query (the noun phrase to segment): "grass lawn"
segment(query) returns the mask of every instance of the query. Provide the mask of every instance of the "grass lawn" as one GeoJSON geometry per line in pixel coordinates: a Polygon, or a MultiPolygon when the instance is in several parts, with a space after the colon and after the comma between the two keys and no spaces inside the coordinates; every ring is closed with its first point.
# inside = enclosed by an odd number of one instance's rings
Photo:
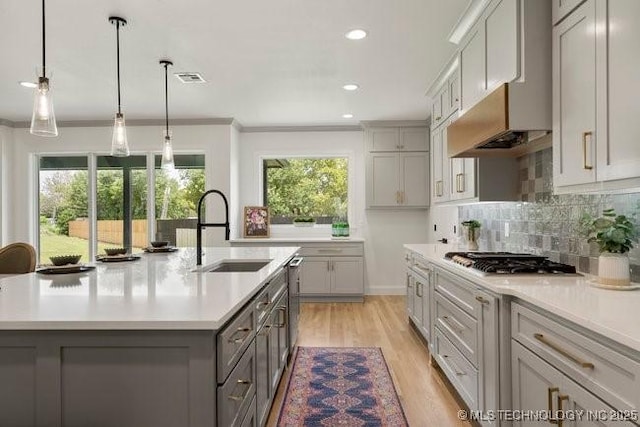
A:
{"type": "MultiPolygon", "coordinates": [[[[87,240],[79,238],[49,233],[43,233],[40,238],[40,263],[49,263],[49,257],[56,255],[82,255],[81,262],[92,262],[89,258],[89,245],[87,240]]],[[[114,244],[98,242],[98,254],[104,253],[104,248],[118,246],[114,244]]],[[[134,250],[140,248],[134,248],[134,250]]]]}

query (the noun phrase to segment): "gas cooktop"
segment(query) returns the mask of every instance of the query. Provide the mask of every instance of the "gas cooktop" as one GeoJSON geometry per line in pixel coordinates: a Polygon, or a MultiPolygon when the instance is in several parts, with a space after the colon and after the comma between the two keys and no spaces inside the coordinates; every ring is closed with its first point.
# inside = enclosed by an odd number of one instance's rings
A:
{"type": "Polygon", "coordinates": [[[482,274],[576,274],[576,270],[574,266],[550,261],[547,257],[529,254],[502,252],[447,252],[444,258],[460,265],[471,269],[482,274]]]}

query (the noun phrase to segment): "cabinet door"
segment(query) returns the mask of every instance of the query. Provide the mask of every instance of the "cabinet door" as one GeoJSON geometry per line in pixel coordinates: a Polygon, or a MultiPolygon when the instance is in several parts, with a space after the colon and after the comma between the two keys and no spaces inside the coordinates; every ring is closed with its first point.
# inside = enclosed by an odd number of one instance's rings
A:
{"type": "Polygon", "coordinates": [[[460,51],[461,99],[461,113],[467,110],[484,97],[486,87],[485,62],[485,50],[484,31],[482,26],[477,26],[472,31],[460,51]]]}
{"type": "Polygon", "coordinates": [[[414,286],[414,281],[413,277],[411,273],[407,271],[406,274],[406,306],[407,314],[409,318],[413,318],[414,316],[413,312],[415,295],[414,286]]]}
{"type": "MultiPolygon", "coordinates": [[[[613,408],[579,385],[571,380],[567,378],[564,383],[561,389],[562,398],[556,401],[557,405],[555,409],[561,411],[570,411],[573,413],[582,413],[586,415],[573,422],[569,421],[562,424],[564,425],[582,427],[610,426],[627,427],[631,427],[635,425],[629,422],[614,420],[597,420],[593,420],[585,414],[604,414],[609,415],[616,412],[613,408]],[[562,407],[558,406],[561,402],[562,407]]],[[[620,412],[624,415],[624,410],[620,412]]]]}
{"type": "Polygon", "coordinates": [[[275,325],[278,330],[278,345],[279,359],[278,368],[280,373],[284,372],[288,357],[289,343],[288,338],[289,318],[288,309],[289,311],[288,296],[288,291],[284,293],[276,305],[276,309],[278,312],[278,323],[275,325]]]}
{"type": "Polygon", "coordinates": [[[330,291],[329,257],[306,257],[302,268],[301,295],[328,294],[330,291]]]}
{"type": "Polygon", "coordinates": [[[383,128],[379,129],[373,129],[369,130],[369,136],[370,142],[369,151],[395,151],[400,149],[399,132],[397,128],[383,128]]]}
{"type": "Polygon", "coordinates": [[[402,206],[411,207],[425,207],[429,205],[429,156],[428,152],[414,152],[412,153],[400,153],[400,159],[402,175],[400,202],[402,206]]]}
{"type": "Polygon", "coordinates": [[[458,200],[473,198],[476,196],[476,177],[475,172],[476,158],[454,158],[450,159],[451,169],[450,179],[451,185],[451,198],[458,200]]]}
{"type": "Polygon", "coordinates": [[[596,3],[597,28],[606,28],[606,34],[599,35],[607,49],[606,54],[599,57],[599,66],[608,60],[608,68],[600,67],[595,75],[606,76],[606,85],[598,94],[608,91],[607,96],[599,97],[603,102],[598,102],[599,107],[608,100],[608,112],[598,110],[597,154],[597,180],[602,181],[640,177],[640,125],[638,121],[640,114],[640,73],[638,69],[640,62],[638,55],[631,52],[637,52],[640,36],[640,27],[637,22],[640,15],[640,0],[614,0],[607,3],[601,2],[596,3]],[[608,15],[608,23],[603,22],[608,15]]]}
{"type": "Polygon", "coordinates": [[[270,340],[270,332],[271,326],[268,320],[256,335],[256,400],[258,425],[262,426],[266,422],[266,418],[269,414],[270,404],[272,398],[271,391],[271,377],[269,368],[270,356],[269,358],[270,340]]]}
{"type": "Polygon", "coordinates": [[[449,87],[449,109],[450,115],[459,109],[460,99],[460,91],[459,84],[460,82],[459,77],[458,70],[454,71],[454,76],[450,78],[448,83],[449,87]]]}
{"type": "Polygon", "coordinates": [[[400,142],[399,149],[405,151],[428,151],[428,129],[424,128],[400,128],[400,142]]]}
{"type": "Polygon", "coordinates": [[[576,7],[585,0],[552,0],[552,13],[553,23],[556,24],[572,11],[576,7]]]}
{"type": "Polygon", "coordinates": [[[446,145],[445,141],[447,134],[446,129],[447,123],[432,131],[432,145],[431,149],[432,169],[433,171],[431,183],[432,193],[432,203],[435,204],[449,200],[450,193],[449,186],[449,160],[446,153],[446,145]]]}
{"type": "MultiPolygon", "coordinates": [[[[477,331],[479,384],[478,401],[479,409],[486,412],[491,410],[496,411],[499,407],[499,391],[500,387],[499,376],[499,339],[498,316],[498,300],[499,299],[477,288],[474,294],[477,305],[478,320],[478,326],[477,331]]],[[[497,422],[487,422],[482,425],[497,425],[497,422]]]]}
{"type": "Polygon", "coordinates": [[[596,107],[596,39],[595,0],[589,0],[553,29],[553,150],[554,184],[558,186],[589,183],[595,181],[596,107]]]}
{"type": "Polygon", "coordinates": [[[439,93],[440,104],[442,105],[441,110],[442,117],[441,122],[445,120],[450,114],[450,102],[449,85],[445,84],[439,93]]]}
{"type": "Polygon", "coordinates": [[[519,39],[518,35],[519,25],[518,0],[500,0],[488,13],[485,19],[486,47],[486,90],[490,92],[502,83],[511,82],[519,76],[519,39]]]}
{"type": "Polygon", "coordinates": [[[399,205],[400,201],[399,162],[399,157],[398,153],[383,152],[379,153],[369,153],[368,184],[369,184],[368,207],[394,207],[399,205]]]}
{"type": "Polygon", "coordinates": [[[414,321],[417,327],[422,331],[423,321],[423,298],[425,290],[426,289],[428,293],[428,282],[423,278],[419,275],[414,275],[414,290],[413,309],[414,321]]]}
{"type": "MultiPolygon", "coordinates": [[[[523,411],[537,411],[546,410],[553,411],[557,409],[555,405],[563,380],[563,375],[550,365],[514,340],[512,340],[512,409],[523,411]]],[[[523,425],[519,422],[515,421],[514,426],[523,425]]]]}
{"type": "Polygon", "coordinates": [[[433,287],[431,280],[431,274],[427,277],[422,277],[421,301],[422,319],[420,326],[423,335],[431,346],[432,313],[433,287]]]}
{"type": "Polygon", "coordinates": [[[279,310],[275,309],[271,313],[268,321],[271,325],[269,332],[269,356],[270,394],[271,396],[275,396],[281,372],[280,361],[279,336],[279,329],[277,326],[281,316],[279,310]]]}
{"type": "Polygon", "coordinates": [[[337,294],[355,294],[362,295],[364,292],[364,282],[363,261],[363,257],[334,257],[330,260],[332,277],[331,292],[337,294]]]}
{"type": "Polygon", "coordinates": [[[439,91],[435,96],[433,100],[432,108],[431,117],[432,128],[439,126],[443,119],[442,105],[441,98],[441,94],[439,91]]]}

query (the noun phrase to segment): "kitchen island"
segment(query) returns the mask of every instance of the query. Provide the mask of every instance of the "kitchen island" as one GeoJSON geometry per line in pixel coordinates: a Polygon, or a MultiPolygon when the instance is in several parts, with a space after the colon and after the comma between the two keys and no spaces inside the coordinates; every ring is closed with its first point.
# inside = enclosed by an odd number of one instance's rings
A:
{"type": "Polygon", "coordinates": [[[141,259],[133,262],[97,263],[96,269],[85,273],[57,275],[27,274],[0,280],[0,426],[209,426],[238,424],[256,419],[256,331],[260,317],[276,302],[265,296],[265,304],[251,304],[272,290],[286,308],[286,276],[283,268],[297,251],[298,247],[246,248],[205,248],[203,267],[195,270],[195,250],[187,248],[174,253],[140,254],[141,259]],[[215,273],[206,271],[226,260],[268,261],[267,265],[255,272],[215,273]]]}

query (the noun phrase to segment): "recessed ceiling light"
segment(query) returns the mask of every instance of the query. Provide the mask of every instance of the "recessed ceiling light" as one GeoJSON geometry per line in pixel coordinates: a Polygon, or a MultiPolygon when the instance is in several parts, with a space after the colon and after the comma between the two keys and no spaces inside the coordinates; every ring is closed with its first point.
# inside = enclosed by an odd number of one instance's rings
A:
{"type": "Polygon", "coordinates": [[[350,113],[345,113],[347,114],[343,114],[342,117],[346,119],[350,119],[354,117],[354,115],[350,113]]]}
{"type": "Polygon", "coordinates": [[[343,87],[344,90],[350,91],[354,91],[360,88],[358,84],[353,84],[353,83],[351,84],[345,84],[343,87]]]}
{"type": "Polygon", "coordinates": [[[19,84],[24,87],[31,88],[35,88],[38,86],[37,83],[33,82],[24,81],[20,81],[19,84]]]}
{"type": "Polygon", "coordinates": [[[350,31],[345,34],[345,37],[351,40],[359,40],[363,39],[367,36],[367,32],[365,30],[359,29],[355,29],[350,31]]]}

